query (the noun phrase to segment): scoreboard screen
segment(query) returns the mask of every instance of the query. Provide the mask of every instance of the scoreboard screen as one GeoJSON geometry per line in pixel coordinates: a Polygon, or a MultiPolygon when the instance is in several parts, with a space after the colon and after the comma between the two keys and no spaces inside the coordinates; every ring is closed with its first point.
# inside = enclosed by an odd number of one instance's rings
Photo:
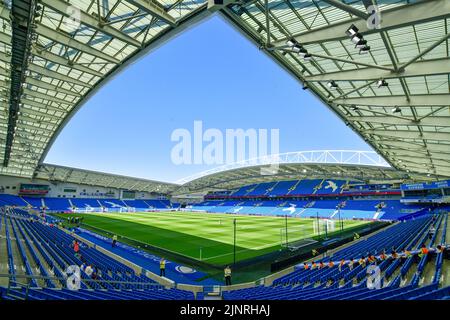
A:
{"type": "Polygon", "coordinates": [[[19,194],[24,195],[44,195],[48,193],[49,191],[49,185],[35,184],[22,184],[24,183],[20,184],[19,194]]]}
{"type": "Polygon", "coordinates": [[[122,199],[135,199],[136,197],[136,192],[134,191],[122,190],[122,199]]]}

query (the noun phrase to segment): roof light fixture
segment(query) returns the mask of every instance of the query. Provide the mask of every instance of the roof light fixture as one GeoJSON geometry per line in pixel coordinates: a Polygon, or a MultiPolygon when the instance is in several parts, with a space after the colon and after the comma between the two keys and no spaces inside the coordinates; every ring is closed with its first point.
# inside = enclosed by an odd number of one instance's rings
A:
{"type": "Polygon", "coordinates": [[[297,41],[293,38],[289,39],[286,43],[287,45],[291,47],[297,44],[297,41]]]}
{"type": "Polygon", "coordinates": [[[361,49],[362,48],[366,46],[367,44],[367,40],[362,39],[360,40],[355,44],[355,48],[361,49]]]}
{"type": "Polygon", "coordinates": [[[364,47],[360,49],[359,54],[365,54],[369,53],[370,49],[370,46],[366,46],[368,45],[364,46],[364,47]]]}
{"type": "Polygon", "coordinates": [[[378,80],[377,84],[378,88],[385,87],[386,87],[388,86],[388,82],[386,80],[382,79],[378,80]]]}
{"type": "Polygon", "coordinates": [[[302,46],[298,52],[299,56],[304,57],[308,54],[307,50],[304,48],[302,46]]]}
{"type": "Polygon", "coordinates": [[[335,81],[331,81],[327,83],[327,85],[330,89],[334,90],[338,88],[338,86],[335,81]]]}
{"type": "Polygon", "coordinates": [[[347,36],[351,37],[356,34],[359,30],[353,23],[346,31],[347,32],[345,32],[347,36]]]}
{"type": "Polygon", "coordinates": [[[299,52],[303,49],[300,45],[296,44],[293,46],[292,45],[292,49],[293,51],[298,53],[299,52]]]}
{"type": "Polygon", "coordinates": [[[359,33],[355,34],[355,35],[351,37],[351,41],[355,44],[356,44],[362,40],[363,40],[363,36],[360,34],[359,33]]]}

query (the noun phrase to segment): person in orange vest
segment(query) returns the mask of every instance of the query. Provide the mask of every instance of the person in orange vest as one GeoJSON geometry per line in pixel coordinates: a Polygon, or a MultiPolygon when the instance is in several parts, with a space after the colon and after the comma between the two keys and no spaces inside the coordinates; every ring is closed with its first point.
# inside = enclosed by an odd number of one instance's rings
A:
{"type": "Polygon", "coordinates": [[[372,263],[376,261],[376,259],[373,255],[369,255],[367,259],[369,263],[372,263]]]}
{"type": "Polygon", "coordinates": [[[425,255],[427,255],[429,251],[428,248],[424,245],[426,244],[423,244],[420,250],[420,252],[418,256],[421,258],[425,255]]]}
{"type": "Polygon", "coordinates": [[[386,259],[387,258],[385,254],[385,251],[383,251],[380,256],[380,258],[382,261],[386,259]]]}
{"type": "Polygon", "coordinates": [[[330,261],[328,265],[330,269],[331,268],[334,267],[334,262],[332,261],[330,261]]]}
{"type": "Polygon", "coordinates": [[[313,261],[311,266],[311,270],[314,270],[316,267],[317,266],[315,261],[313,261]]]}
{"type": "Polygon", "coordinates": [[[306,263],[304,263],[304,269],[307,270],[309,269],[309,265],[306,263]]]}

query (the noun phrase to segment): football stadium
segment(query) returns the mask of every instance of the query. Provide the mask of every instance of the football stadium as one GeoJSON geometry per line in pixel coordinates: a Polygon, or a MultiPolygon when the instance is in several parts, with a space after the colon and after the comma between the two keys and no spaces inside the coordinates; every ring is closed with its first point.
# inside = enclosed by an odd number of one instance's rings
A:
{"type": "MultiPolygon", "coordinates": [[[[450,0],[69,0],[6,0],[0,2],[0,88],[0,300],[450,300],[450,40],[450,0]],[[279,69],[296,80],[297,89],[319,102],[374,151],[344,150],[315,150],[287,152],[255,157],[200,170],[176,182],[47,163],[45,159],[56,140],[78,111],[109,81],[143,57],[163,49],[173,39],[213,16],[221,18],[279,69]]],[[[80,152],[80,156],[99,158],[99,154],[80,152]]],[[[124,156],[123,167],[127,166],[126,157],[138,157],[138,152],[124,156]]]]}

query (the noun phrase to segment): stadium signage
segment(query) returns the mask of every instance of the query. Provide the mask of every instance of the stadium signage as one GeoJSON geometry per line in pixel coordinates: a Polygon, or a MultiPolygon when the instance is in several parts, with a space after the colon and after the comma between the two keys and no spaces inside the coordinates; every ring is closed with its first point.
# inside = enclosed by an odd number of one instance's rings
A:
{"type": "Polygon", "coordinates": [[[402,184],[401,186],[401,190],[407,191],[416,190],[437,189],[450,187],[450,180],[443,180],[445,181],[440,181],[428,183],[424,183],[406,184],[402,184]]]}

